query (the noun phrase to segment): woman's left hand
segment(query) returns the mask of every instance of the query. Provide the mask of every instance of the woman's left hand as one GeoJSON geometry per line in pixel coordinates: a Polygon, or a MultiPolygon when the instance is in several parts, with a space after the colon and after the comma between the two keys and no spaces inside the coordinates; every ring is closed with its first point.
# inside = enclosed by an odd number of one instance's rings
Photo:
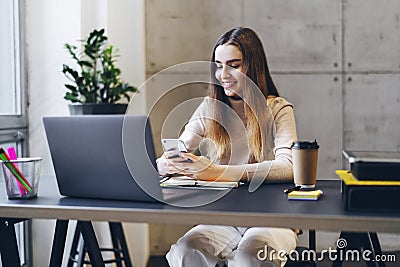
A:
{"type": "Polygon", "coordinates": [[[219,165],[215,164],[207,158],[203,156],[197,156],[191,153],[186,153],[182,152],[178,158],[169,159],[173,164],[175,168],[179,169],[181,173],[192,178],[200,180],[204,180],[213,181],[218,179],[224,172],[223,168],[219,165]]]}

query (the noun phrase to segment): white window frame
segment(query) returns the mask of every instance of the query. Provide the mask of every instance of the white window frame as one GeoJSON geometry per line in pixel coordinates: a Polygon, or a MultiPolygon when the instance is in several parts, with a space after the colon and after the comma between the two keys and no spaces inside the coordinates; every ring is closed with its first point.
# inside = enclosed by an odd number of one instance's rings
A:
{"type": "MultiPolygon", "coordinates": [[[[6,0],[8,1],[12,1],[14,13],[13,14],[14,46],[14,60],[15,58],[14,80],[16,96],[15,96],[17,108],[16,109],[16,114],[8,115],[0,115],[0,145],[5,144],[16,144],[20,156],[25,156],[29,154],[28,147],[28,122],[27,77],[26,64],[25,41],[25,0],[6,0]]],[[[21,262],[21,266],[28,267],[32,267],[31,225],[31,221],[29,220],[14,225],[17,234],[17,238],[21,262]]],[[[2,89],[0,83],[0,91],[2,89]]],[[[4,178],[0,175],[2,180],[4,178]]]]}
{"type": "MultiPolygon", "coordinates": [[[[25,52],[25,45],[24,4],[24,0],[7,0],[13,2],[14,10],[13,22],[15,39],[14,41],[15,69],[14,74],[16,98],[17,110],[17,114],[9,115],[0,115],[0,131],[3,130],[25,128],[25,130],[28,126],[27,111],[27,78],[25,52]]],[[[0,89],[1,91],[1,84],[0,89]]]]}

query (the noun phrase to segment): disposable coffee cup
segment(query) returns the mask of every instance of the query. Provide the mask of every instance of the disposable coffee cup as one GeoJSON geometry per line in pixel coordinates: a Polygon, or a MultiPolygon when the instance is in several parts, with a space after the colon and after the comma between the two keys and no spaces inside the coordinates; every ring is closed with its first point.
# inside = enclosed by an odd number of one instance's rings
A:
{"type": "Polygon", "coordinates": [[[301,186],[301,188],[315,188],[316,182],[316,178],[318,159],[318,150],[319,146],[316,140],[312,142],[308,141],[299,141],[293,142],[292,147],[293,173],[294,171],[294,182],[296,186],[301,186]]]}

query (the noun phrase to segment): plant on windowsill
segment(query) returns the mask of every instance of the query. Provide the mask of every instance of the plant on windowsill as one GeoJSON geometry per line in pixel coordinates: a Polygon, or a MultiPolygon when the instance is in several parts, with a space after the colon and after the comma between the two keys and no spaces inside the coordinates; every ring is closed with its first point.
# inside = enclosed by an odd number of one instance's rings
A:
{"type": "Polygon", "coordinates": [[[120,104],[119,101],[125,99],[129,102],[132,93],[138,92],[137,88],[125,83],[121,79],[121,70],[115,66],[116,61],[119,56],[115,47],[111,45],[106,46],[107,37],[104,29],[92,31],[85,40],[81,40],[82,46],[80,47],[66,43],[65,47],[77,65],[76,69],[64,63],[62,71],[70,82],[64,85],[67,89],[64,99],[72,102],[68,104],[71,115],[90,114],[124,114],[128,104],[120,104]]]}

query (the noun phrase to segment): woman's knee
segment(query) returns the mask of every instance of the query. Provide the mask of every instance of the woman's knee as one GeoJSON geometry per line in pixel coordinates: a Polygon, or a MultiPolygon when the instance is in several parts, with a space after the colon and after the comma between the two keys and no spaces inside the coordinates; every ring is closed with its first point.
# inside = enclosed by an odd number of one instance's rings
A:
{"type": "Polygon", "coordinates": [[[196,238],[182,238],[175,244],[171,246],[170,250],[167,254],[166,257],[170,266],[175,267],[200,266],[198,267],[205,266],[213,266],[217,263],[218,259],[207,251],[207,249],[202,248],[197,241],[196,238]]]}
{"type": "Polygon", "coordinates": [[[171,256],[178,257],[182,257],[185,255],[189,254],[190,251],[194,251],[193,250],[198,248],[196,245],[196,240],[193,238],[180,238],[177,243],[171,246],[170,251],[167,253],[171,255],[171,256]]]}
{"type": "Polygon", "coordinates": [[[169,251],[166,255],[166,257],[170,266],[177,267],[185,266],[185,262],[189,261],[189,259],[188,259],[193,252],[192,248],[191,248],[185,240],[182,240],[172,245],[169,251]]]}
{"type": "Polygon", "coordinates": [[[283,265],[286,261],[287,254],[293,249],[295,249],[297,241],[297,237],[290,229],[268,228],[255,228],[247,232],[239,244],[235,256],[240,262],[244,262],[247,260],[262,263],[262,265],[253,265],[256,266],[275,266],[271,263],[274,263],[278,266],[283,265]]]}
{"type": "Polygon", "coordinates": [[[295,248],[297,244],[297,237],[295,233],[289,229],[275,228],[253,228],[247,231],[238,246],[239,249],[248,250],[255,252],[259,252],[260,250],[265,248],[278,250],[289,251],[295,248]]]}

